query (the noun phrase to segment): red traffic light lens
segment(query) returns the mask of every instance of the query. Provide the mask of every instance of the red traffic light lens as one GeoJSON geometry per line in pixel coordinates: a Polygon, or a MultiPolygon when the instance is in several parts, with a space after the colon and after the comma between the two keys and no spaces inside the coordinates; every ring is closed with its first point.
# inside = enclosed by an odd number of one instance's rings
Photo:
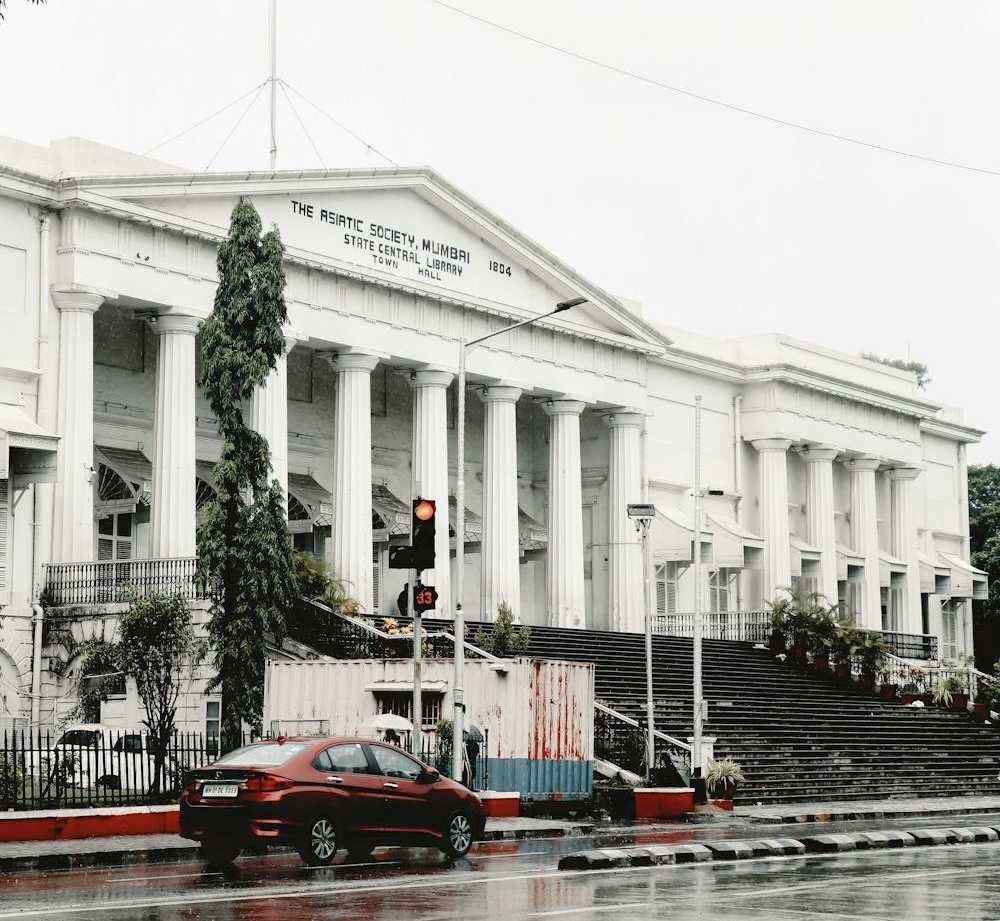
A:
{"type": "Polygon", "coordinates": [[[434,516],[436,508],[435,502],[428,500],[421,500],[415,503],[413,510],[413,516],[422,521],[428,521],[434,516]]]}

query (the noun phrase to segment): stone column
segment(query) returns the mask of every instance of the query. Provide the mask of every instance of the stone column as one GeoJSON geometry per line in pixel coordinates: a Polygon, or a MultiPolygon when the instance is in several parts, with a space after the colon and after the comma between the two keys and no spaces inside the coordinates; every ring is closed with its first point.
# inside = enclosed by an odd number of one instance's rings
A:
{"type": "Polygon", "coordinates": [[[379,356],[345,349],[327,357],[336,374],[334,449],[334,515],[328,560],[334,576],[345,584],[350,595],[359,603],[362,612],[370,613],[374,608],[372,567],[371,373],[380,361],[379,356]]]}
{"type": "Polygon", "coordinates": [[[195,337],[201,321],[194,317],[174,314],[162,314],[151,318],[158,342],[154,414],[152,503],[151,508],[151,557],[156,558],[180,558],[196,556],[196,406],[195,337]]]}
{"type": "Polygon", "coordinates": [[[753,440],[752,444],[759,454],[759,479],[760,523],[764,542],[763,601],[770,601],[787,591],[791,583],[790,549],[788,515],[787,452],[791,444],[791,440],[779,438],[753,440]]]}
{"type": "Polygon", "coordinates": [[[548,593],[549,625],[558,627],[584,628],[585,622],[584,568],[582,526],[582,492],[580,430],[580,416],[585,406],[583,401],[563,398],[543,401],[542,408],[550,418],[550,436],[548,484],[548,593]]]}
{"type": "Polygon", "coordinates": [[[483,531],[481,553],[481,617],[488,621],[495,620],[500,602],[506,602],[513,611],[515,622],[520,622],[520,556],[518,510],[516,404],[522,393],[520,388],[504,385],[488,385],[478,391],[485,408],[483,487],[483,531]]]}
{"type": "Polygon", "coordinates": [[[433,585],[439,594],[435,613],[439,616],[452,612],[449,525],[449,497],[447,412],[446,393],[453,376],[450,372],[428,369],[411,372],[408,379],[414,394],[413,417],[413,482],[420,495],[436,502],[435,555],[435,568],[421,574],[424,585],[433,585]]]}
{"type": "Polygon", "coordinates": [[[604,416],[611,433],[610,469],[609,574],[609,629],[613,632],[642,632],[644,624],[644,578],[641,540],[632,520],[627,516],[627,505],[641,501],[642,495],[640,444],[642,417],[641,413],[622,411],[604,416]]]}
{"type": "Polygon", "coordinates": [[[53,562],[90,562],[95,556],[94,493],[94,436],[93,413],[94,388],[93,365],[93,316],[104,300],[100,294],[54,289],[51,295],[60,313],[57,412],[57,433],[60,437],[57,482],[55,487],[54,530],[52,557],[53,562]]]}
{"type": "Polygon", "coordinates": [[[875,474],[881,462],[877,457],[862,456],[845,460],[845,465],[851,472],[851,532],[853,547],[864,559],[864,578],[859,592],[858,625],[869,629],[882,630],[879,551],[878,542],[875,474]]]}
{"type": "Polygon", "coordinates": [[[821,551],[821,572],[817,591],[832,605],[838,601],[838,592],[833,475],[833,462],[839,452],[834,448],[810,445],[801,452],[806,465],[807,521],[808,542],[821,551]]]}
{"type": "Polygon", "coordinates": [[[271,478],[277,480],[282,488],[286,511],[288,499],[288,411],[287,388],[287,354],[304,336],[286,328],[285,333],[286,350],[277,358],[275,367],[263,386],[255,388],[252,402],[251,419],[252,428],[267,439],[271,460],[271,478]]]}
{"type": "Polygon", "coordinates": [[[919,544],[913,509],[913,482],[921,472],[917,467],[896,467],[885,472],[891,483],[891,551],[894,556],[907,564],[906,587],[901,593],[902,601],[898,627],[903,632],[922,633],[920,583],[919,544]]]}

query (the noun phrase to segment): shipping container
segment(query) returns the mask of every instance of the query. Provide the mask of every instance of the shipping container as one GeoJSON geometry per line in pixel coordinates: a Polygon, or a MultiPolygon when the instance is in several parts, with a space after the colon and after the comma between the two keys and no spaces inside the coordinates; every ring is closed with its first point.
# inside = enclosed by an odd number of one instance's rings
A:
{"type": "MultiPolygon", "coordinates": [[[[591,663],[521,658],[497,661],[467,660],[464,669],[465,726],[478,728],[482,736],[479,754],[478,785],[494,791],[516,791],[523,800],[575,800],[591,798],[593,783],[594,667],[591,663]]],[[[275,734],[379,735],[361,724],[379,712],[393,712],[412,719],[413,663],[406,659],[363,659],[355,660],[268,660],[265,669],[264,727],[275,734]]],[[[434,659],[422,662],[422,736],[404,738],[404,745],[433,761],[438,720],[453,718],[454,663],[450,660],[434,659]]]]}

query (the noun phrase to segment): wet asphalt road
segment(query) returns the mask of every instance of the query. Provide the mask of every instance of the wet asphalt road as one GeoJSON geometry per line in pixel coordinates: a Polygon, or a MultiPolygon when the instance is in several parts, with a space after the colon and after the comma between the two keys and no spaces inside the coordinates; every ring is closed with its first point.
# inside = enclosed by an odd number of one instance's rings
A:
{"type": "MultiPolygon", "coordinates": [[[[447,863],[436,851],[381,850],[373,863],[307,870],[291,852],[244,858],[224,874],[194,862],[55,872],[33,872],[0,877],[0,918],[73,919],[223,921],[289,921],[301,919],[393,921],[467,921],[553,918],[672,919],[832,919],[883,919],[899,921],[1000,919],[1000,843],[956,845],[846,854],[588,872],[558,871],[560,856],[593,847],[615,845],[613,836],[481,843],[467,859],[447,863]]],[[[678,836],[729,837],[733,829],[680,829],[645,836],[646,842],[678,840],[678,836]]],[[[834,831],[830,822],[819,826],[755,827],[758,836],[834,831]]],[[[970,824],[943,818],[892,823],[895,827],[970,824]]],[[[854,830],[870,823],[842,823],[854,830]]]]}

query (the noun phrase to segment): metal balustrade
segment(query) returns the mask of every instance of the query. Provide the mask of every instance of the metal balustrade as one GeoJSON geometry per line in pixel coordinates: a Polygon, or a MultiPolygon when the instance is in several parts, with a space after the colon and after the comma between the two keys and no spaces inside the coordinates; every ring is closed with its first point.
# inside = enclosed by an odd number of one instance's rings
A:
{"type": "MultiPolygon", "coordinates": [[[[703,612],[701,616],[702,626],[702,638],[724,640],[750,642],[767,642],[771,632],[771,613],[767,610],[746,611],[703,612]]],[[[681,612],[680,613],[658,614],[654,617],[652,627],[654,633],[671,636],[692,637],[694,630],[694,612],[681,612]]]]}
{"type": "Polygon", "coordinates": [[[99,561],[74,563],[50,564],[45,567],[46,602],[53,606],[127,603],[135,596],[141,597],[157,594],[181,593],[189,600],[199,600],[208,597],[205,589],[197,579],[197,557],[163,559],[99,561]]]}

